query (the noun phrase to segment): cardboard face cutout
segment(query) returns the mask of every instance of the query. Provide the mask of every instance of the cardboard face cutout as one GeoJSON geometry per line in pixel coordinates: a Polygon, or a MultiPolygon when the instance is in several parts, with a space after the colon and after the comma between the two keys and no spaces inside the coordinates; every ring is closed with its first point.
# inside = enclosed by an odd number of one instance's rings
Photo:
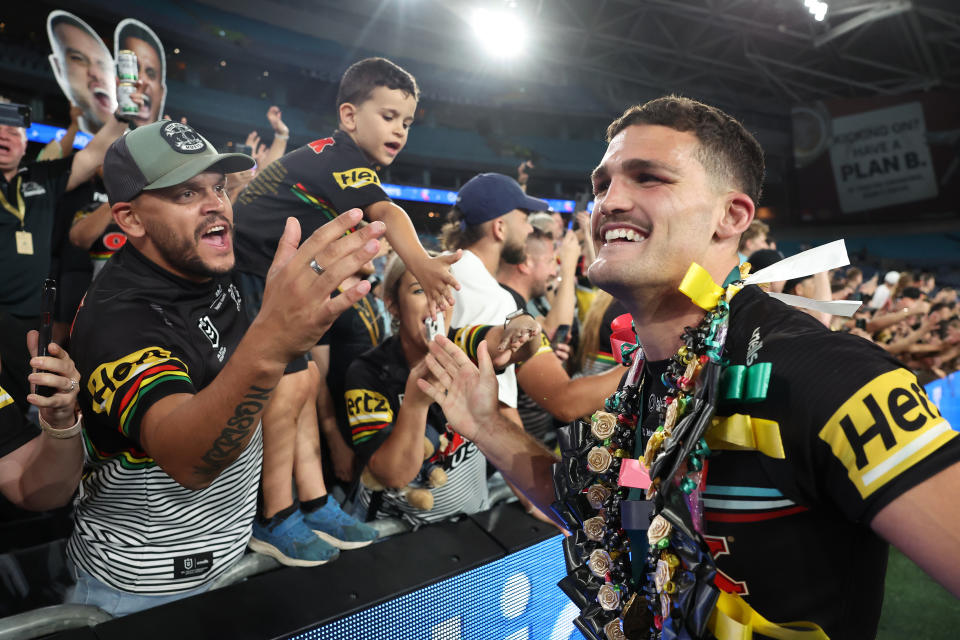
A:
{"type": "Polygon", "coordinates": [[[115,72],[114,62],[109,50],[93,29],[77,16],[62,10],[54,10],[47,17],[47,32],[52,52],[49,58],[56,80],[67,99],[83,111],[78,125],[83,132],[94,134],[112,117],[117,108],[115,72]]]}
{"type": "Polygon", "coordinates": [[[139,127],[157,121],[163,113],[166,95],[165,72],[165,56],[162,44],[156,34],[146,25],[136,19],[126,18],[118,24],[114,33],[114,55],[118,56],[119,50],[131,50],[136,54],[139,68],[139,80],[143,83],[142,88],[144,103],[139,113],[132,118],[139,127]]]}

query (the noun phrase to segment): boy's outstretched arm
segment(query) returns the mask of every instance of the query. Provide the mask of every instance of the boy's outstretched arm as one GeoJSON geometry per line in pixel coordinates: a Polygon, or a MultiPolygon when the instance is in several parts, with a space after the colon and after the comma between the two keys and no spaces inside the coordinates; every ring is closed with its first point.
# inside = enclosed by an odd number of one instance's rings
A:
{"type": "Polygon", "coordinates": [[[419,241],[417,234],[408,215],[401,207],[390,201],[378,201],[365,208],[364,213],[370,221],[382,221],[386,226],[386,237],[410,271],[415,275],[428,298],[430,312],[432,316],[446,308],[455,305],[450,288],[459,289],[460,285],[450,272],[449,267],[460,258],[461,252],[433,257],[429,256],[419,241]]]}

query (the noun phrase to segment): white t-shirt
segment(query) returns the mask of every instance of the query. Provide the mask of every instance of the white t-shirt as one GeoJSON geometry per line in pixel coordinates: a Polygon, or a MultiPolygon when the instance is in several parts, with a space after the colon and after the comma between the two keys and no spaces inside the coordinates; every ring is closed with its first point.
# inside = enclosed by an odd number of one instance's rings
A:
{"type": "MultiPolygon", "coordinates": [[[[461,285],[461,289],[453,292],[455,300],[451,325],[456,328],[481,324],[502,326],[507,315],[517,309],[516,303],[511,295],[499,285],[494,276],[490,274],[478,256],[469,250],[464,250],[461,259],[452,265],[451,272],[461,285]]],[[[514,367],[511,363],[498,377],[500,401],[512,408],[517,408],[517,385],[514,367]]]]}
{"type": "Polygon", "coordinates": [[[873,309],[879,309],[883,307],[891,297],[891,289],[884,283],[878,286],[875,291],[873,296],[869,302],[868,308],[873,309]]]}

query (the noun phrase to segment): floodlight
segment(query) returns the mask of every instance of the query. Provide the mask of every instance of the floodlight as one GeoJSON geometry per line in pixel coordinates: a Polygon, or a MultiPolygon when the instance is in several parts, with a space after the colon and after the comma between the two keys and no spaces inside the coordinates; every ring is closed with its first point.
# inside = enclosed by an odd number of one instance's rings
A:
{"type": "Polygon", "coordinates": [[[499,57],[511,57],[516,55],[524,48],[526,41],[526,27],[514,11],[489,11],[485,9],[477,9],[472,15],[472,26],[483,47],[491,55],[499,57]]]}
{"type": "Polygon", "coordinates": [[[827,2],[820,0],[803,0],[804,7],[809,11],[816,21],[823,21],[829,8],[827,2]]]}

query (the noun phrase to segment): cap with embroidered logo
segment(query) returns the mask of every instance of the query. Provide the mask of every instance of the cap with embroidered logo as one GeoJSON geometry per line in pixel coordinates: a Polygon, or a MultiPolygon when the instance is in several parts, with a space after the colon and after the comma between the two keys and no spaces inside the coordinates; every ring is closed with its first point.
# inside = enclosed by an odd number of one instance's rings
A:
{"type": "Polygon", "coordinates": [[[103,166],[103,178],[110,203],[129,202],[143,191],[166,188],[182,183],[213,167],[228,174],[253,168],[255,162],[250,156],[239,153],[218,153],[212,144],[187,124],[165,120],[161,120],[128,132],[112,143],[105,156],[103,166]]]}

